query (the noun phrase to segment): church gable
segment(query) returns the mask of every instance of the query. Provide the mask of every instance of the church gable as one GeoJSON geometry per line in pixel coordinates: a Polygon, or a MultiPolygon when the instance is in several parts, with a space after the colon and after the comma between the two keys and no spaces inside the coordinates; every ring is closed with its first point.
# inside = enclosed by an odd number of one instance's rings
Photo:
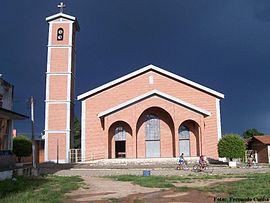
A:
{"type": "MultiPolygon", "coordinates": [[[[224,98],[223,94],[209,88],[201,85],[192,81],[177,75],[165,70],[153,65],[149,65],[145,67],[126,75],[110,82],[91,90],[78,96],[77,98],[78,100],[82,100],[86,99],[86,98],[94,95],[111,88],[121,84],[141,75],[151,72],[151,71],[164,76],[171,79],[187,85],[188,86],[192,87],[212,95],[218,98],[224,98]]],[[[155,84],[155,79],[150,74],[148,77],[148,82],[151,86],[151,84],[155,84]]]]}
{"type": "Polygon", "coordinates": [[[214,111],[216,107],[216,99],[224,97],[224,95],[215,91],[205,87],[204,90],[197,82],[195,87],[194,82],[193,82],[163,70],[155,66],[150,65],[146,67],[106,84],[94,89],[79,96],[78,97],[79,100],[84,100],[90,105],[92,110],[97,114],[119,105],[140,96],[145,94],[154,90],[165,93],[171,96],[210,112],[214,111]]]}

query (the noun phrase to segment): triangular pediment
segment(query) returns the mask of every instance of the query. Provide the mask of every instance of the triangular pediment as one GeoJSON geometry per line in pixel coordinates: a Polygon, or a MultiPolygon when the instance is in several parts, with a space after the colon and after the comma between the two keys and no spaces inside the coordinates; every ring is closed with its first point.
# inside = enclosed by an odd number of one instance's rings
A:
{"type": "Polygon", "coordinates": [[[201,90],[217,97],[218,98],[224,98],[224,96],[223,94],[204,86],[187,79],[170,72],[156,66],[152,65],[149,65],[145,67],[126,75],[110,82],[91,90],[85,93],[78,96],[77,98],[78,100],[82,100],[93,95],[111,87],[121,83],[135,77],[151,70],[164,75],[168,77],[172,78],[176,80],[184,83],[193,87],[201,90]]]}
{"type": "Polygon", "coordinates": [[[98,116],[99,117],[101,118],[111,114],[120,110],[128,107],[144,100],[151,97],[156,96],[157,96],[166,100],[177,104],[196,112],[201,114],[205,116],[210,116],[211,114],[210,112],[206,110],[184,101],[172,96],[160,91],[156,90],[153,90],[144,94],[129,100],[125,102],[99,113],[98,116]]]}

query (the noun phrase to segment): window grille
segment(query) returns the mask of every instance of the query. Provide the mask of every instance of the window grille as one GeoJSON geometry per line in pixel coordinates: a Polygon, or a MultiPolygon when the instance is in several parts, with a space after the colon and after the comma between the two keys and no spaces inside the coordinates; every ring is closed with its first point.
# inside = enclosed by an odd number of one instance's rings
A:
{"type": "Polygon", "coordinates": [[[189,140],[190,139],[190,135],[189,130],[186,126],[181,126],[179,130],[179,140],[189,140]]]}
{"type": "Polygon", "coordinates": [[[115,133],[115,141],[125,141],[126,139],[126,133],[125,129],[121,126],[117,127],[116,126],[115,133]]]}
{"type": "Polygon", "coordinates": [[[145,128],[145,139],[148,140],[160,140],[160,120],[157,116],[150,114],[148,115],[146,115],[145,128]]]}

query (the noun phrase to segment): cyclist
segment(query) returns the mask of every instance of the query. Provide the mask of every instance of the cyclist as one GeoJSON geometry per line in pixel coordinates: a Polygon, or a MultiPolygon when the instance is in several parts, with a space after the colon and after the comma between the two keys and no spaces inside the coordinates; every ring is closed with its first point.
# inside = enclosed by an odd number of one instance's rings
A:
{"type": "Polygon", "coordinates": [[[179,158],[179,163],[178,161],[177,169],[184,168],[185,166],[185,164],[184,153],[182,153],[179,158]]]}
{"type": "Polygon", "coordinates": [[[207,161],[206,163],[205,159],[203,155],[201,155],[199,161],[200,168],[201,170],[205,170],[206,165],[207,167],[207,161]]]}

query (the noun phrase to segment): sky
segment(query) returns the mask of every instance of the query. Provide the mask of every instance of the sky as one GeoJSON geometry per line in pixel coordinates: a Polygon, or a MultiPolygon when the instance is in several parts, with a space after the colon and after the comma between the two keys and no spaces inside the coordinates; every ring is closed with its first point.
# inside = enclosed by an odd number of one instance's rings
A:
{"type": "MultiPolygon", "coordinates": [[[[66,0],[64,13],[77,17],[81,30],[77,35],[76,60],[76,96],[134,71],[147,65],[152,64],[224,94],[226,98],[221,101],[222,134],[231,133],[242,134],[246,129],[255,128],[266,134],[270,134],[270,96],[269,92],[270,82],[270,0],[228,0],[224,1],[208,0],[76,0],[66,0]]],[[[51,0],[43,1],[29,0],[19,1],[1,0],[0,11],[1,30],[0,35],[0,71],[2,78],[15,85],[13,110],[21,114],[30,115],[30,109],[27,101],[30,96],[34,96],[36,102],[35,107],[35,134],[41,134],[44,128],[45,94],[45,77],[47,58],[48,25],[45,18],[59,12],[57,5],[60,1],[51,0]]],[[[14,126],[19,134],[31,134],[31,120],[15,121],[14,126]]],[[[81,103],[76,100],[75,105],[76,115],[80,119],[81,103]]]]}

